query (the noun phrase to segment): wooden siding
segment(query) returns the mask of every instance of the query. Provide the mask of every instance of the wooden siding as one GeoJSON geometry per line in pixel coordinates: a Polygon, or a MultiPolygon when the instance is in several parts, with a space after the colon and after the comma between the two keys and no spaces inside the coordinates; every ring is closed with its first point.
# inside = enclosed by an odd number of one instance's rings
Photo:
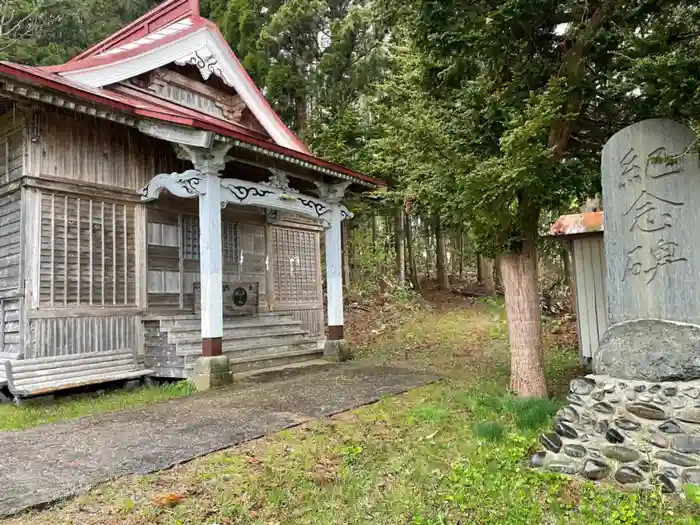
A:
{"type": "Polygon", "coordinates": [[[576,302],[580,352],[582,359],[591,359],[597,350],[600,341],[608,326],[606,309],[605,278],[606,269],[604,257],[604,248],[603,235],[576,238],[572,240],[572,255],[576,286],[576,302]]]}
{"type": "Polygon", "coordinates": [[[20,334],[21,298],[17,297],[0,299],[0,354],[5,356],[14,358],[18,356],[22,353],[22,348],[20,344],[20,334]]]}
{"type": "Polygon", "coordinates": [[[39,305],[52,307],[61,306],[135,306],[137,302],[136,244],[135,205],[94,199],[87,197],[41,191],[40,220],[39,305]]]}
{"type": "Polygon", "coordinates": [[[24,139],[25,135],[24,120],[21,115],[16,118],[10,115],[0,119],[0,183],[8,182],[17,179],[22,176],[24,172],[25,150],[26,141],[24,139]]]}
{"type": "Polygon", "coordinates": [[[129,189],[134,192],[146,185],[157,173],[168,173],[185,169],[186,163],[177,159],[174,151],[169,143],[151,138],[127,126],[90,116],[50,109],[46,109],[38,115],[38,133],[30,148],[30,175],[57,177],[129,189]]]}
{"type": "Polygon", "coordinates": [[[15,296],[19,294],[21,286],[20,271],[21,233],[21,190],[17,188],[12,191],[4,194],[0,193],[0,297],[7,296],[15,296]]]}
{"type": "Polygon", "coordinates": [[[105,316],[63,317],[53,317],[29,319],[29,334],[24,357],[28,359],[32,358],[62,356],[66,355],[131,349],[134,354],[140,353],[141,343],[141,317],[137,315],[103,315],[105,316]]]}
{"type": "Polygon", "coordinates": [[[0,299],[0,384],[6,381],[4,362],[9,359],[17,359],[22,353],[22,347],[20,343],[20,330],[21,308],[22,300],[18,297],[10,298],[0,299]]]}

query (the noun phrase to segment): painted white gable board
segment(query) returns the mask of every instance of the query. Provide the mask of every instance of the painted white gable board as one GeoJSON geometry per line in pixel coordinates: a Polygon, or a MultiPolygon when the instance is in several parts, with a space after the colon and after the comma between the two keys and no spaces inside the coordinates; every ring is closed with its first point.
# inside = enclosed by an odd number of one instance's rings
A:
{"type": "MultiPolygon", "coordinates": [[[[186,62],[197,54],[215,59],[218,70],[215,74],[219,73],[225,83],[233,87],[265,130],[278,145],[304,153],[289,130],[281,122],[262,97],[256,86],[249,81],[247,74],[240,63],[233,55],[224,39],[206,26],[196,31],[174,41],[133,56],[89,68],[62,73],[67,79],[96,88],[103,87],[129,79],[171,63],[181,63],[186,62]]],[[[209,74],[214,72],[207,69],[209,74]]]]}

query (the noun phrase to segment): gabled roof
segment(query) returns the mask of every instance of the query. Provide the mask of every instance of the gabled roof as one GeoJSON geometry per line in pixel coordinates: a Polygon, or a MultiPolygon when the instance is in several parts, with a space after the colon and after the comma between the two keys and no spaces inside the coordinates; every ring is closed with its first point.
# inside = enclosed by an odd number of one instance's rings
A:
{"type": "Polygon", "coordinates": [[[165,34],[161,30],[164,26],[175,23],[189,16],[196,16],[200,15],[199,0],[169,0],[159,5],[141,17],[95,45],[73,58],[70,62],[75,62],[110,52],[125,45],[152,35],[157,39],[159,34],[165,34]]]}
{"type": "Polygon", "coordinates": [[[340,172],[374,185],[383,185],[382,181],[368,177],[312,156],[307,148],[284,124],[257,88],[215,24],[199,15],[199,0],[168,0],[140,18],[62,65],[39,68],[0,61],[0,76],[7,76],[52,89],[92,102],[107,105],[134,115],[214,132],[272,152],[277,152],[329,169],[332,165],[340,172]],[[115,84],[172,63],[197,67],[204,81],[213,74],[235,90],[274,143],[248,128],[134,90],[114,89],[115,84]]]}
{"type": "Polygon", "coordinates": [[[198,0],[169,0],[65,64],[44,68],[48,71],[85,85],[101,88],[129,79],[171,63],[192,65],[198,68],[204,80],[208,79],[213,73],[236,91],[268,134],[280,145],[308,154],[308,149],[284,124],[270,106],[253,82],[215,24],[200,16],[198,0]]]}

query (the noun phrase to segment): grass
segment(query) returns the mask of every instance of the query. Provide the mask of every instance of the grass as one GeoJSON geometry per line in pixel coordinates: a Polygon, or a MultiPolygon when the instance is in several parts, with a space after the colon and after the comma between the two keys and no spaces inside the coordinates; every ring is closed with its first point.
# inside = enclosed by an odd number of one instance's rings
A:
{"type": "MultiPolygon", "coordinates": [[[[558,402],[516,399],[507,393],[507,352],[502,311],[498,304],[480,303],[467,309],[412,313],[401,326],[380,336],[362,352],[366,358],[443,371],[448,379],[329,419],[307,424],[152,475],[128,477],[101,486],[80,497],[48,509],[32,512],[7,520],[4,525],[80,524],[257,525],[353,524],[400,525],[515,525],[548,524],[599,525],[654,524],[675,525],[700,523],[700,507],[690,500],[700,498],[700,494],[689,494],[688,501],[666,496],[657,491],[623,492],[609,486],[599,486],[526,468],[528,458],[537,448],[537,435],[549,425],[558,402]]],[[[576,350],[550,341],[547,359],[552,391],[561,393],[569,378],[579,373],[576,350]]]]}
{"type": "Polygon", "coordinates": [[[5,404],[0,406],[0,431],[21,430],[49,423],[67,419],[116,411],[183,396],[190,395],[193,391],[193,387],[189,383],[184,382],[170,383],[158,386],[143,387],[131,390],[117,390],[109,391],[103,394],[88,394],[72,397],[61,397],[45,404],[33,406],[29,405],[18,406],[5,404]]]}

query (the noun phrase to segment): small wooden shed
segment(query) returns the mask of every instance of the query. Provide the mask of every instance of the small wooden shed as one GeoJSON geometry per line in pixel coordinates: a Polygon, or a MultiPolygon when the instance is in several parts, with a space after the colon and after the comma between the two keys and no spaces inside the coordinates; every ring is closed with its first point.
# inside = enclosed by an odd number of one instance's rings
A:
{"type": "Polygon", "coordinates": [[[200,17],[198,0],[170,0],[63,65],[43,68],[0,62],[0,384],[16,382],[14,393],[34,393],[111,379],[142,371],[158,377],[188,378],[197,356],[228,355],[233,372],[300,362],[323,355],[324,340],[343,340],[341,222],[352,215],[341,203],[346,193],[374,189],[383,182],[316,157],[280,120],[248,75],[214,23],[200,17]],[[321,253],[324,236],[328,314],[324,322],[321,253]],[[131,356],[132,364],[124,362],[124,352],[131,356]]]}
{"type": "Polygon", "coordinates": [[[550,228],[550,235],[562,241],[571,255],[573,271],[575,300],[580,352],[582,361],[590,361],[598,347],[599,341],[607,329],[607,302],[605,288],[606,269],[603,236],[604,229],[603,212],[597,211],[560,216],[550,228]]]}

